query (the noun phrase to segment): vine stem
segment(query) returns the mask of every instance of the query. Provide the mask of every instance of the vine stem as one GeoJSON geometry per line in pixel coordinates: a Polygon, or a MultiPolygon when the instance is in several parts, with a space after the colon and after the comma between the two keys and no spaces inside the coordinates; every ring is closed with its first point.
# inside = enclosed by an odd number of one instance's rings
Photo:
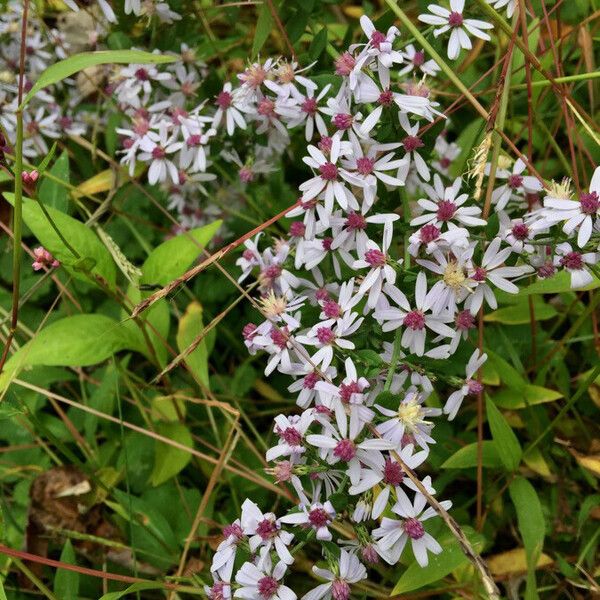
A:
{"type": "Polygon", "coordinates": [[[13,245],[13,277],[12,300],[11,323],[5,346],[0,361],[0,373],[7,359],[17,328],[18,322],[20,287],[22,224],[22,205],[23,183],[22,179],[23,167],[23,110],[22,103],[24,87],[24,76],[26,53],[27,23],[29,8],[29,0],[24,0],[23,5],[22,23],[20,47],[20,59],[18,93],[18,107],[16,111],[16,134],[14,176],[14,191],[13,230],[14,234],[13,245]]]}

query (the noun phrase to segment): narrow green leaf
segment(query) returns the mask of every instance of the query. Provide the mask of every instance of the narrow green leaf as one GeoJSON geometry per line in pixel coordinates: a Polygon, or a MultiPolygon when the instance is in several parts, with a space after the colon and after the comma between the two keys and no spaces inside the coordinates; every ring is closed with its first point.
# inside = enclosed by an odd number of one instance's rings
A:
{"type": "MultiPolygon", "coordinates": [[[[79,255],[82,259],[77,259],[65,245],[51,225],[37,203],[31,199],[23,198],[23,220],[40,242],[61,264],[70,274],[77,279],[88,282],[94,282],[86,272],[102,277],[110,287],[114,287],[116,279],[116,266],[108,250],[92,230],[80,221],[55,208],[48,207],[47,210],[52,220],[60,232],[79,255]]],[[[10,203],[14,205],[14,194],[5,192],[4,196],[10,203]]]]}
{"type": "Polygon", "coordinates": [[[7,600],[7,598],[3,585],[1,578],[0,580],[0,600],[7,600]]]}
{"type": "MultiPolygon", "coordinates": [[[[463,469],[475,467],[477,464],[477,443],[472,443],[461,448],[444,462],[440,467],[448,469],[463,469]]],[[[484,440],[482,446],[482,463],[484,467],[495,468],[502,467],[503,464],[498,452],[495,442],[490,440],[484,440]]]]}
{"type": "MultiPolygon", "coordinates": [[[[48,177],[43,177],[39,190],[39,198],[46,208],[52,207],[61,211],[68,214],[70,206],[67,187],[48,177]]],[[[66,183],[70,183],[69,172],[69,161],[67,152],[65,150],[55,162],[48,172],[58,179],[66,183]]]]}
{"type": "Polygon", "coordinates": [[[111,592],[103,595],[99,600],[118,600],[130,594],[141,591],[150,590],[163,589],[164,585],[159,582],[138,582],[140,583],[135,583],[129,586],[125,589],[121,591],[111,592]]]}
{"type": "MultiPolygon", "coordinates": [[[[483,321],[490,322],[496,322],[509,325],[513,325],[529,323],[531,319],[530,312],[529,301],[525,298],[519,298],[519,301],[513,305],[501,308],[485,315],[483,321]]],[[[554,318],[558,314],[554,307],[547,303],[540,297],[536,296],[533,304],[536,321],[542,321],[554,318]]]]}
{"type": "Polygon", "coordinates": [[[73,55],[50,66],[43,71],[22,102],[21,106],[24,107],[37,92],[48,86],[58,82],[82,70],[95,65],[116,63],[125,64],[137,63],[146,64],[159,64],[177,61],[177,56],[155,54],[138,50],[115,50],[111,51],[86,52],[73,55]]]}
{"type": "Polygon", "coordinates": [[[315,36],[312,41],[309,47],[309,56],[313,61],[318,59],[325,49],[327,45],[327,28],[323,27],[315,36]]]}
{"type": "MultiPolygon", "coordinates": [[[[53,590],[57,597],[63,600],[77,600],[79,591],[79,573],[64,569],[59,568],[56,572],[53,590]]],[[[72,565],[76,565],[75,554],[71,542],[67,538],[60,556],[60,561],[72,565]]]]}
{"type": "Polygon", "coordinates": [[[253,57],[257,56],[269,36],[274,25],[273,18],[267,2],[265,2],[260,6],[255,32],[252,49],[252,55],[253,57]]]}
{"type": "Polygon", "coordinates": [[[544,517],[538,496],[533,486],[524,477],[518,477],[509,485],[509,493],[516,510],[519,529],[526,552],[528,569],[527,584],[525,597],[527,600],[537,598],[535,575],[535,568],[543,548],[545,529],[544,517]]]}
{"type": "MultiPolygon", "coordinates": [[[[544,294],[554,294],[571,291],[571,278],[569,273],[565,271],[562,271],[549,278],[540,280],[519,291],[519,295],[544,294]]],[[[591,290],[600,287],[600,280],[593,275],[593,281],[587,286],[580,289],[585,290],[591,290]]]]}
{"type": "Polygon", "coordinates": [[[497,372],[502,374],[502,383],[514,391],[520,391],[524,389],[527,384],[526,381],[520,373],[509,363],[503,358],[494,352],[487,346],[485,350],[488,355],[488,360],[497,372]]]}
{"type": "Polygon", "coordinates": [[[511,409],[519,409],[534,405],[550,402],[554,401],[563,397],[561,393],[555,390],[534,385],[526,384],[521,390],[507,389],[501,390],[494,394],[494,400],[496,405],[502,408],[511,409]]]}
{"type": "MultiPolygon", "coordinates": [[[[157,441],[155,444],[155,458],[154,467],[150,479],[150,483],[155,487],[163,483],[176,475],[188,464],[191,459],[191,453],[185,451],[175,447],[157,441]]],[[[191,434],[186,426],[178,422],[176,423],[162,423],[157,426],[157,431],[163,436],[189,447],[193,447],[193,442],[191,434]]]]}
{"type": "MultiPolygon", "coordinates": [[[[181,353],[201,334],[204,328],[202,314],[203,316],[203,309],[199,302],[192,302],[187,308],[185,314],[181,317],[176,338],[178,348],[181,353]]],[[[188,354],[184,360],[193,376],[197,381],[207,388],[209,387],[208,363],[208,353],[206,339],[205,337],[193,351],[188,354]]]]}
{"type": "Polygon", "coordinates": [[[490,398],[486,396],[486,406],[488,421],[500,460],[508,471],[515,471],[518,467],[520,463],[522,455],[522,450],[518,440],[515,434],[501,413],[490,398]]]}
{"type": "MultiPolygon", "coordinates": [[[[468,559],[455,538],[447,537],[438,541],[444,550],[438,555],[429,554],[429,564],[425,567],[421,567],[415,560],[403,573],[392,590],[392,595],[403,594],[416,590],[435,582],[445,577],[456,569],[467,563],[468,559]]],[[[483,548],[484,538],[480,534],[468,530],[464,533],[478,552],[483,548]]]]}
{"type": "Polygon", "coordinates": [[[12,377],[25,367],[38,365],[59,366],[88,366],[102,362],[117,352],[126,349],[145,351],[140,345],[139,339],[121,324],[109,317],[100,314],[92,315],[80,314],[57,320],[43,329],[30,341],[13,354],[6,364],[0,378],[0,391],[4,389],[12,377]]]}

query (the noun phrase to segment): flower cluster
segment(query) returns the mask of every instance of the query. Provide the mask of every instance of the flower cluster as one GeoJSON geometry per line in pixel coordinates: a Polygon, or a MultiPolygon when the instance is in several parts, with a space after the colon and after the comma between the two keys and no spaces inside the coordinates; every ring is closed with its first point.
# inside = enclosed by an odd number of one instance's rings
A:
{"type": "MultiPolygon", "coordinates": [[[[262,322],[247,324],[242,331],[249,353],[267,353],[266,376],[276,370],[290,377],[300,414],[276,416],[273,431],[276,441],[265,455],[278,482],[289,484],[297,497],[297,506],[281,517],[262,513],[256,504],[246,499],[240,520],[226,528],[212,565],[214,585],[205,589],[212,600],[229,597],[293,599],[297,595],[282,582],[297,549],[309,542],[320,544],[325,567],[313,566],[314,577],[325,581],[304,595],[303,600],[326,598],[345,600],[367,575],[366,566],[382,561],[395,565],[408,545],[420,566],[428,565],[428,553],[442,553],[441,545],[427,532],[426,521],[437,514],[427,500],[436,493],[429,476],[416,479],[413,472],[427,461],[436,417],[455,418],[464,400],[484,392],[478,375],[488,356],[479,349],[472,351],[462,377],[446,375],[434,365],[474,341],[469,336],[484,305],[497,309],[497,293],[518,294],[518,282],[552,276],[558,268],[569,271],[574,289],[588,284],[598,256],[600,169],[596,170],[588,192],[573,200],[569,185],[550,184],[527,172],[527,159],[502,157],[494,169],[495,188],[491,194],[491,218],[485,220],[466,180],[449,176],[460,149],[443,134],[428,144],[423,134],[434,119],[444,118],[423,82],[417,87],[402,77],[417,70],[433,77],[437,66],[411,45],[396,51],[397,28],[380,33],[366,16],[360,22],[368,41],[350,47],[335,63],[342,84],[305,135],[310,143],[304,161],[313,174],[299,186],[300,200],[287,214],[291,220],[288,237],[264,246],[262,234],[247,242],[238,263],[241,282],[255,272],[259,283],[262,322]],[[377,211],[394,190],[402,190],[399,198],[413,196],[388,212],[377,211]],[[438,397],[449,390],[442,407],[430,401],[436,383],[438,397]],[[405,259],[397,259],[398,245],[403,245],[405,259]],[[350,526],[352,540],[339,535],[350,526]],[[394,235],[395,225],[403,229],[403,236],[394,235]]],[[[268,77],[260,81],[246,73],[243,86],[254,99],[276,88],[268,77]]],[[[460,22],[471,32],[486,25],[465,20],[460,22]]],[[[290,99],[311,89],[305,81],[302,92],[292,85],[290,99]]],[[[440,18],[455,19],[434,7],[429,9],[440,18]]],[[[461,12],[464,3],[451,1],[454,12],[461,12]]],[[[491,164],[480,167],[489,177],[491,164]]],[[[439,504],[448,510],[450,500],[439,504]]]]}

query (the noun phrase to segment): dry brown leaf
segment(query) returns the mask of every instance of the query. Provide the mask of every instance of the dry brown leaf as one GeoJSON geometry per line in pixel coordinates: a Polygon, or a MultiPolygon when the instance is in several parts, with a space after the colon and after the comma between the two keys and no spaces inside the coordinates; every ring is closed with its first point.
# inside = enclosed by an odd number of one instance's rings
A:
{"type": "MultiPolygon", "coordinates": [[[[525,573],[527,569],[526,553],[524,548],[517,548],[487,558],[487,563],[494,577],[503,577],[518,574],[525,573]]],[[[542,553],[536,566],[538,569],[549,565],[554,561],[547,555],[542,553]]]]}

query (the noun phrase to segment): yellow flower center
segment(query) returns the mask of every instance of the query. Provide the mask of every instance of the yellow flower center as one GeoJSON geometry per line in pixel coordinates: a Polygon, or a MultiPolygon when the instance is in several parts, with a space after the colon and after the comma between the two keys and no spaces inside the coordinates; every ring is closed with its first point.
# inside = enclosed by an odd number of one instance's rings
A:
{"type": "Polygon", "coordinates": [[[447,266],[444,272],[443,279],[447,286],[456,290],[462,286],[466,279],[466,275],[463,269],[457,262],[453,261],[449,261],[447,266]]]}

